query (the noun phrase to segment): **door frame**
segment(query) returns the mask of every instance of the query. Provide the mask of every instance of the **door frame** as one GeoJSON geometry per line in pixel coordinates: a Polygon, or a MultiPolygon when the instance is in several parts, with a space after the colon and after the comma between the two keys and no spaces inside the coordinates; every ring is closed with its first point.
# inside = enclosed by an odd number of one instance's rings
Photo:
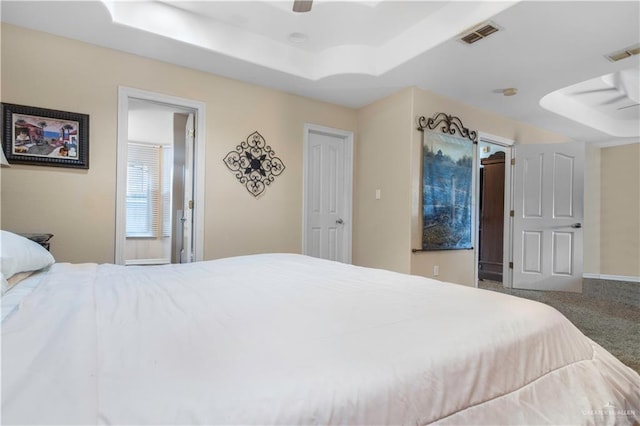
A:
{"type": "Polygon", "coordinates": [[[204,200],[205,168],[205,132],[206,106],[204,102],[123,86],[118,86],[117,154],[116,179],[116,213],[115,236],[115,256],[114,263],[125,265],[126,219],[126,193],[128,141],[128,121],[129,99],[135,99],[161,103],[194,110],[195,118],[194,182],[193,245],[193,261],[203,261],[204,241],[204,230],[205,204],[204,200]]]}
{"type": "Polygon", "coordinates": [[[344,190],[345,222],[343,231],[345,236],[343,243],[344,245],[343,249],[346,256],[346,263],[352,263],[353,201],[353,150],[354,132],[308,123],[304,123],[303,146],[303,212],[302,253],[307,255],[307,243],[309,236],[307,235],[308,221],[307,203],[308,199],[308,194],[307,187],[309,180],[309,137],[311,133],[318,133],[343,139],[345,146],[345,156],[344,161],[345,169],[344,190]]]}
{"type": "MultiPolygon", "coordinates": [[[[512,160],[513,156],[512,148],[514,144],[514,140],[479,131],[478,134],[478,143],[475,150],[479,150],[479,143],[482,142],[502,147],[505,151],[505,173],[504,196],[504,209],[503,254],[503,286],[506,288],[512,288],[512,271],[509,267],[509,263],[512,259],[512,220],[510,216],[510,211],[512,210],[513,196],[512,182],[513,172],[512,160]]],[[[479,257],[479,223],[480,219],[479,215],[480,189],[479,175],[480,171],[480,153],[477,151],[475,166],[475,195],[476,203],[474,207],[475,214],[474,248],[474,281],[475,287],[478,287],[479,257]]]]}

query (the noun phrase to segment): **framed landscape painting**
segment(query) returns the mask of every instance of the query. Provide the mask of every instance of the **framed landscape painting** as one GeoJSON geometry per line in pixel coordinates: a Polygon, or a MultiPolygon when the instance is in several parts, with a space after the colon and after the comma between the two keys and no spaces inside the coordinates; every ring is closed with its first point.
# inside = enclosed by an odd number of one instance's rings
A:
{"type": "Polygon", "coordinates": [[[422,178],[422,250],[437,250],[472,249],[472,234],[473,154],[474,144],[468,139],[431,131],[425,131],[423,141],[422,178]]]}
{"type": "Polygon", "coordinates": [[[89,169],[89,115],[27,106],[2,103],[3,129],[2,136],[4,153],[9,163],[26,164],[89,169]]]}

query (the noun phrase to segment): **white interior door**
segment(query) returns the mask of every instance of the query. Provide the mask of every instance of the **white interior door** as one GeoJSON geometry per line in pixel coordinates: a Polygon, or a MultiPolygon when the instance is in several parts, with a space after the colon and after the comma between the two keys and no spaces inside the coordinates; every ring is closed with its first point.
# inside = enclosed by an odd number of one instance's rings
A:
{"type": "Polygon", "coordinates": [[[350,263],[351,259],[351,240],[352,154],[352,133],[308,125],[305,129],[305,192],[303,245],[305,254],[316,257],[350,263]]]}
{"type": "Polygon", "coordinates": [[[182,223],[182,248],[180,254],[180,263],[189,263],[193,261],[193,195],[194,180],[193,178],[194,156],[194,143],[195,137],[194,114],[190,113],[188,116],[185,128],[185,151],[184,174],[184,202],[181,221],[182,223]]]}
{"type": "Polygon", "coordinates": [[[582,292],[583,254],[583,201],[584,145],[577,143],[566,144],[541,144],[519,145],[515,148],[514,216],[513,225],[513,287],[524,289],[582,292]]]}

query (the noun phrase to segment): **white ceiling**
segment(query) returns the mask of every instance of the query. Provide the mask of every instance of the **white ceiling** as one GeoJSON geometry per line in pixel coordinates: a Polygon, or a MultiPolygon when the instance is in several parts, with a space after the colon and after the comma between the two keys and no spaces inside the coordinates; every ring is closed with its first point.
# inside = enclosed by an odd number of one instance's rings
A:
{"type": "Polygon", "coordinates": [[[638,78],[640,71],[640,54],[614,63],[604,56],[640,44],[640,1],[530,1],[512,2],[478,1],[314,1],[312,12],[300,14],[291,11],[292,1],[130,1],[42,2],[2,0],[1,7],[2,21],[217,74],[349,107],[360,107],[408,86],[418,86],[436,93],[583,141],[602,144],[636,142],[640,139],[640,116],[638,78]],[[456,40],[462,32],[489,20],[502,30],[470,46],[456,40]],[[500,92],[506,87],[518,87],[518,95],[506,97],[500,92]]]}

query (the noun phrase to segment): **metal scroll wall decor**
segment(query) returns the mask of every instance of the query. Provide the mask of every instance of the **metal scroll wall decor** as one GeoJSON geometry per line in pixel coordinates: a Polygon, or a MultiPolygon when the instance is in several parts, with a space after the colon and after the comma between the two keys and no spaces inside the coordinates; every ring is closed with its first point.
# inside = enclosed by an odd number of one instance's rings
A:
{"type": "Polygon", "coordinates": [[[261,195],[270,184],[282,173],[285,167],[280,158],[275,157],[275,153],[262,136],[256,131],[249,135],[246,140],[237,145],[234,151],[229,152],[224,158],[224,162],[229,169],[234,173],[237,180],[255,197],[261,195]]]}
{"type": "Polygon", "coordinates": [[[472,249],[472,245],[473,147],[477,142],[477,132],[464,127],[459,118],[443,113],[438,113],[431,118],[418,117],[418,130],[423,132],[422,169],[422,249],[413,251],[465,249],[472,249]]]}
{"type": "Polygon", "coordinates": [[[461,121],[458,117],[442,113],[437,113],[432,117],[427,119],[426,117],[422,116],[418,117],[418,130],[424,132],[425,129],[433,130],[442,124],[441,131],[452,135],[459,133],[462,138],[468,138],[473,144],[477,144],[477,132],[464,127],[461,121]]]}

